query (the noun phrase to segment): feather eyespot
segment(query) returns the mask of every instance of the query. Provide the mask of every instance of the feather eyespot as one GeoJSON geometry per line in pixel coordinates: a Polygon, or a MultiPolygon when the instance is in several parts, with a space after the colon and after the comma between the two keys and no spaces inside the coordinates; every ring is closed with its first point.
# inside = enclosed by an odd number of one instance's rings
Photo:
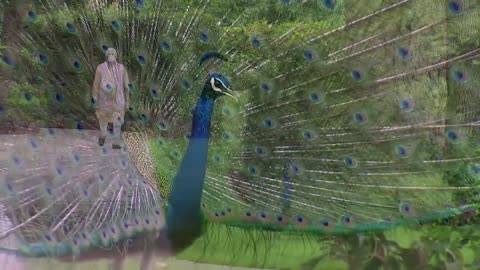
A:
{"type": "Polygon", "coordinates": [[[253,48],[257,48],[261,46],[261,41],[256,37],[252,37],[251,42],[253,48]]]}
{"type": "Polygon", "coordinates": [[[459,14],[457,13],[462,13],[464,11],[465,5],[463,0],[450,0],[448,3],[449,10],[454,13],[459,14]]]}
{"type": "Polygon", "coordinates": [[[323,0],[323,4],[329,9],[334,9],[336,7],[337,3],[337,1],[335,0],[323,0]]]}

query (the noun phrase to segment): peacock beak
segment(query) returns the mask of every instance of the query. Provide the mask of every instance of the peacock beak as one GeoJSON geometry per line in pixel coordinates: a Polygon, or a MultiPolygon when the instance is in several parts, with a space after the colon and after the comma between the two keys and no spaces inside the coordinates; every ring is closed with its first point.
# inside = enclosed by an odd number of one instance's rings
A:
{"type": "Polygon", "coordinates": [[[237,98],[236,93],[232,90],[228,88],[224,90],[223,89],[222,93],[232,98],[237,102],[238,102],[238,96],[237,98]]]}

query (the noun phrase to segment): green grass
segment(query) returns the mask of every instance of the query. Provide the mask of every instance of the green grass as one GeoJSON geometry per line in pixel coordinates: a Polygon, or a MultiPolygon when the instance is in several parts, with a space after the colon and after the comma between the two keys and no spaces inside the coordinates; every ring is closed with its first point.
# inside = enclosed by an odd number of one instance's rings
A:
{"type": "MultiPolygon", "coordinates": [[[[325,238],[315,238],[311,236],[299,234],[289,234],[282,232],[267,232],[251,231],[247,233],[244,230],[236,228],[229,228],[223,225],[215,225],[215,228],[206,228],[216,231],[213,233],[207,233],[199,239],[187,250],[176,257],[179,259],[205,263],[258,268],[289,269],[302,269],[302,266],[315,259],[321,260],[313,269],[349,269],[346,262],[328,256],[332,251],[333,240],[325,238]]],[[[397,229],[387,233],[389,238],[394,241],[398,241],[403,246],[407,247],[419,239],[420,233],[401,229],[397,229]]]]}
{"type": "Polygon", "coordinates": [[[277,269],[281,268],[296,269],[303,262],[307,261],[312,258],[324,254],[328,251],[328,245],[323,244],[312,240],[307,240],[303,235],[291,235],[283,233],[269,233],[254,231],[247,231],[237,228],[228,228],[224,225],[212,225],[207,227],[215,233],[208,232],[198,240],[188,249],[179,255],[178,258],[188,260],[207,263],[234,266],[254,267],[273,268],[277,269]]]}
{"type": "MultiPolygon", "coordinates": [[[[184,252],[177,256],[178,259],[205,263],[256,268],[283,269],[309,269],[313,270],[326,269],[350,269],[347,261],[355,260],[355,256],[363,257],[360,260],[370,261],[371,250],[367,246],[359,248],[358,253],[350,254],[350,258],[346,257],[346,250],[355,246],[351,243],[357,242],[357,236],[345,237],[340,238],[335,241],[325,238],[314,238],[303,235],[293,235],[280,232],[270,233],[251,232],[248,236],[243,230],[235,228],[228,228],[222,225],[216,225],[215,234],[208,233],[201,237],[197,242],[184,252]],[[364,248],[368,251],[362,254],[364,248]],[[340,252],[344,257],[338,256],[340,252]]],[[[479,250],[475,242],[461,248],[457,248],[459,241],[473,230],[479,230],[474,226],[456,227],[442,226],[426,226],[420,229],[414,229],[400,228],[382,233],[386,241],[398,245],[399,250],[407,251],[419,245],[425,247],[428,254],[427,257],[432,263],[443,264],[443,260],[436,262],[439,258],[444,260],[445,250],[457,251],[458,261],[452,263],[468,265],[474,262],[475,250],[479,250]]]]}

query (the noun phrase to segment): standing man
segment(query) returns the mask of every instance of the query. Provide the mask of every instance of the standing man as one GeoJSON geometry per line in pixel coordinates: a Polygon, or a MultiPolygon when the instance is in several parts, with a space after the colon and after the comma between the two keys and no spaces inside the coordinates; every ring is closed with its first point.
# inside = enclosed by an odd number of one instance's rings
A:
{"type": "Polygon", "coordinates": [[[128,87],[129,81],[127,72],[124,66],[116,61],[117,57],[116,49],[110,48],[106,52],[107,60],[97,67],[93,87],[93,96],[96,106],[96,113],[99,123],[101,134],[98,140],[98,144],[103,147],[107,134],[107,129],[108,123],[112,123],[113,125],[114,140],[112,146],[113,149],[121,149],[121,127],[124,122],[124,116],[129,106],[129,92],[128,87]]]}

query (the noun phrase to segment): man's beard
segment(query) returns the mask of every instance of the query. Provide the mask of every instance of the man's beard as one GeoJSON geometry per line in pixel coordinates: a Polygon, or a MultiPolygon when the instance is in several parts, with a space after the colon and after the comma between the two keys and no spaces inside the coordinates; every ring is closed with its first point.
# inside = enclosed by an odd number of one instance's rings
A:
{"type": "Polygon", "coordinates": [[[115,57],[111,56],[110,55],[107,59],[108,62],[111,63],[115,63],[116,61],[115,57]]]}

